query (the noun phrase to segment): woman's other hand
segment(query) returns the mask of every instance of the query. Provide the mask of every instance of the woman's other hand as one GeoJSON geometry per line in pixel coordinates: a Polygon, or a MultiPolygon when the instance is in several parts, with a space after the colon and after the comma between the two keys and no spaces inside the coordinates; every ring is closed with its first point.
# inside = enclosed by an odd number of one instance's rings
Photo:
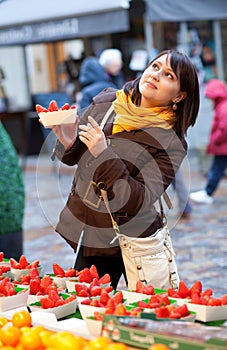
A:
{"type": "Polygon", "coordinates": [[[105,135],[95,120],[90,116],[89,115],[87,125],[81,125],[78,127],[82,130],[80,131],[79,132],[79,137],[81,141],[85,144],[90,152],[95,158],[99,156],[107,147],[107,143],[106,140],[105,135]]]}

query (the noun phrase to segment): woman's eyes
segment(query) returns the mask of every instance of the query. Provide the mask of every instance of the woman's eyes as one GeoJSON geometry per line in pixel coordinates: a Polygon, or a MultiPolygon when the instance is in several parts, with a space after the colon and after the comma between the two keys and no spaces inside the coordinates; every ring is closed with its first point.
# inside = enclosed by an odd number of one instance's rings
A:
{"type": "MultiPolygon", "coordinates": [[[[171,79],[174,79],[174,74],[169,72],[169,70],[165,72],[164,70],[164,75],[171,79]]],[[[159,68],[158,64],[153,63],[152,66],[152,67],[155,71],[159,71],[160,68],[159,68]]]]}

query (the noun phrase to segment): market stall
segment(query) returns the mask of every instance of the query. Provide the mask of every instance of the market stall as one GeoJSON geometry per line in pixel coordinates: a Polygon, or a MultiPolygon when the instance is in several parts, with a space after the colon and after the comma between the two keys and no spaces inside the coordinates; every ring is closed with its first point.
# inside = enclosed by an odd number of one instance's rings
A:
{"type": "Polygon", "coordinates": [[[18,262],[14,259],[4,259],[4,252],[0,252],[0,339],[1,349],[8,349],[3,346],[9,346],[13,349],[90,349],[104,348],[125,350],[129,347],[145,349],[164,350],[173,348],[182,350],[193,349],[225,350],[227,343],[227,294],[217,299],[213,294],[212,289],[203,290],[202,282],[198,280],[191,286],[187,286],[184,281],[180,281],[178,290],[168,289],[167,291],[155,289],[152,285],[146,286],[138,280],[135,291],[119,290],[113,290],[109,274],[100,277],[95,266],[78,271],[71,267],[64,270],[58,263],[53,263],[53,270],[51,274],[42,274],[43,266],[39,260],[28,262],[26,256],[22,255],[18,262]]]}

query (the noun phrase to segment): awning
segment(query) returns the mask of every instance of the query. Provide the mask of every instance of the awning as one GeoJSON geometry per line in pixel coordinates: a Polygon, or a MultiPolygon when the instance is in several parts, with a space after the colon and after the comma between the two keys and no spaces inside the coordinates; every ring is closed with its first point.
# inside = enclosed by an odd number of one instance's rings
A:
{"type": "Polygon", "coordinates": [[[13,45],[18,45],[31,43],[46,42],[71,39],[87,36],[93,36],[111,33],[129,31],[129,18],[128,9],[130,0],[81,0],[40,0],[36,1],[26,0],[0,0],[0,46],[13,45]]]}
{"type": "Polygon", "coordinates": [[[146,4],[146,8],[147,18],[150,22],[181,22],[185,21],[208,20],[219,20],[227,18],[227,0],[188,0],[184,1],[180,0],[145,0],[146,4]]]}

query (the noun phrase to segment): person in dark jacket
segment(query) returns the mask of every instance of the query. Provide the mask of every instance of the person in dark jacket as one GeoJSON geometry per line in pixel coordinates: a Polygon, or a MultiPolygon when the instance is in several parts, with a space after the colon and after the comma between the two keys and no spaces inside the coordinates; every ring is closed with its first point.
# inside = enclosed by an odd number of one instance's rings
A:
{"type": "Polygon", "coordinates": [[[105,88],[108,87],[120,88],[123,86],[124,82],[123,74],[121,70],[122,66],[122,56],[121,52],[117,49],[105,49],[101,54],[99,58],[95,57],[88,57],[83,60],[80,70],[79,81],[82,87],[81,92],[80,109],[83,109],[89,106],[92,101],[92,98],[95,96],[105,88]]]}
{"type": "MultiPolygon", "coordinates": [[[[105,272],[110,274],[113,287],[116,288],[121,275],[126,273],[120,248],[112,224],[111,218],[101,195],[105,189],[109,201],[110,211],[122,234],[129,237],[138,237],[144,239],[151,237],[156,238],[162,230],[164,224],[156,203],[171,183],[187,152],[186,134],[189,127],[195,124],[199,107],[199,86],[196,70],[188,57],[179,51],[168,50],[162,52],[151,61],[141,76],[125,84],[122,90],[107,88],[95,97],[89,107],[75,124],[56,126],[51,127],[58,138],[54,153],[64,163],[70,165],[78,164],[70,195],[60,217],[56,230],[71,246],[76,252],[75,268],[79,270],[95,264],[101,277],[105,272]],[[111,112],[109,118],[103,129],[99,126],[107,111],[111,112]]],[[[151,256],[154,263],[149,272],[156,275],[152,283],[155,287],[165,289],[171,286],[169,263],[175,258],[167,259],[166,250],[151,256]]],[[[179,281],[176,270],[174,273],[179,281]]]]}
{"type": "Polygon", "coordinates": [[[0,251],[4,251],[4,258],[13,258],[18,260],[23,253],[23,223],[25,203],[25,193],[23,173],[18,161],[18,156],[8,133],[0,121],[0,160],[1,164],[0,179],[0,251]]]}
{"type": "Polygon", "coordinates": [[[207,84],[205,90],[205,96],[212,100],[214,108],[214,116],[211,129],[209,143],[207,147],[207,154],[214,155],[213,160],[210,168],[208,173],[208,177],[205,189],[190,193],[190,197],[194,202],[202,204],[212,204],[214,199],[213,200],[213,195],[218,187],[220,182],[224,175],[227,164],[227,87],[224,82],[218,79],[211,79],[207,84]]]}

